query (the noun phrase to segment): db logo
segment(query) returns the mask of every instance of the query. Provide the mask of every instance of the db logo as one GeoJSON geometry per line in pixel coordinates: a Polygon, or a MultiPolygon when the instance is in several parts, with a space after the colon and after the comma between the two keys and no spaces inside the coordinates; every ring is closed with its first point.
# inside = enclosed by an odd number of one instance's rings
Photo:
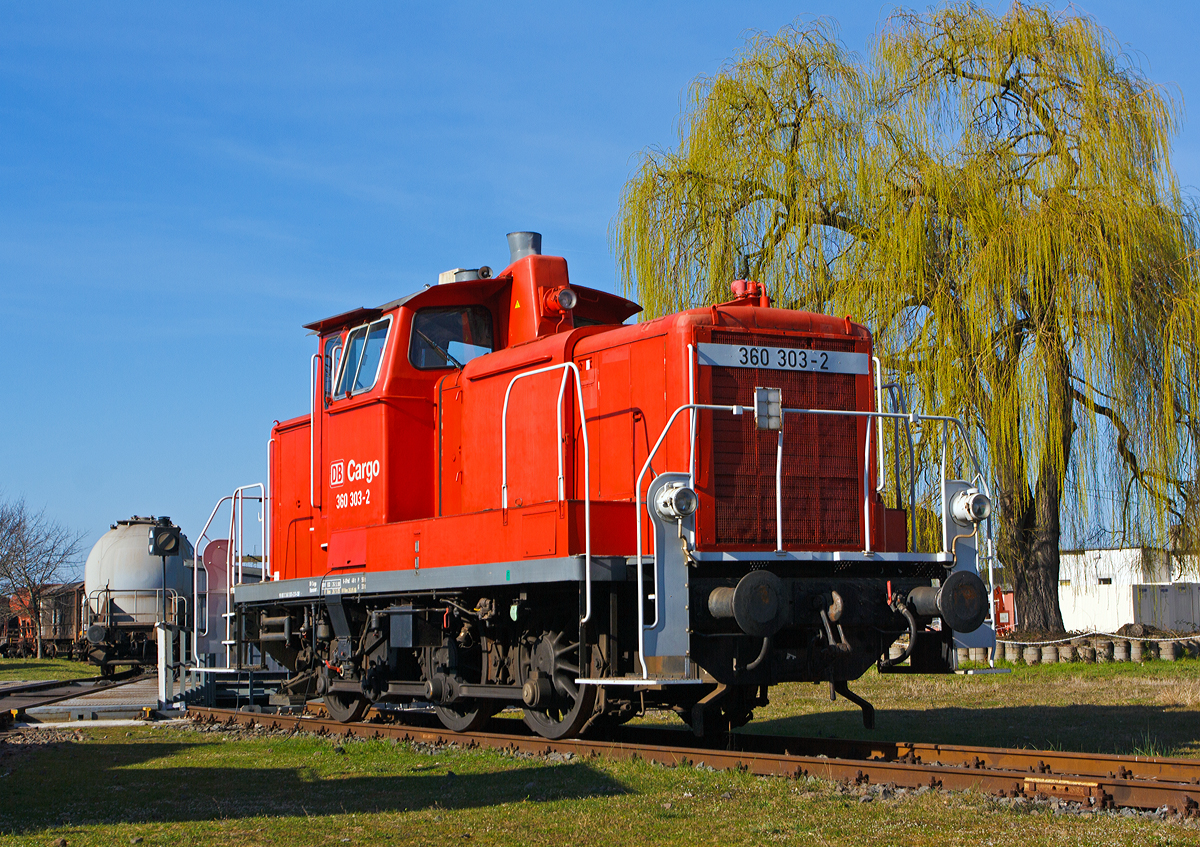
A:
{"type": "Polygon", "coordinates": [[[344,481],[344,461],[339,461],[330,465],[330,487],[337,487],[343,485],[344,481]]]}

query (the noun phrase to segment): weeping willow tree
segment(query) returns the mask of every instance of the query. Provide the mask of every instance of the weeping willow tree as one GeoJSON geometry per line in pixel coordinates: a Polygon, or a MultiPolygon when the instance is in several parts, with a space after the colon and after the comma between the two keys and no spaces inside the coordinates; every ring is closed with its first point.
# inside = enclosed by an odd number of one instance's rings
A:
{"type": "Polygon", "coordinates": [[[1196,355],[1200,333],[1195,225],[1169,165],[1170,142],[1178,127],[1178,107],[1092,19],[1016,4],[1003,16],[964,3],[925,15],[896,12],[881,29],[867,61],[847,52],[824,21],[754,38],[720,74],[697,80],[684,107],[676,149],[648,151],[624,190],[611,233],[623,283],[646,307],[649,316],[724,300],[742,260],[782,306],[860,316],[872,329],[886,367],[924,411],[959,416],[988,467],[997,508],[999,557],[1016,589],[1018,618],[1026,628],[1060,632],[1059,551],[1064,522],[1086,515],[1089,490],[1118,491],[1117,519],[1138,538],[1162,538],[1179,515],[1190,514],[1195,466],[1196,355]]]}

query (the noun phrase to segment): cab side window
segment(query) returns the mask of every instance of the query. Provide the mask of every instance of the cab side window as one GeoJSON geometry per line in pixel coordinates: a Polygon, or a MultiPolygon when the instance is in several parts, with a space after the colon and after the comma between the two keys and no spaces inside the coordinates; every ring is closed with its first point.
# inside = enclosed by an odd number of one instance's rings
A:
{"type": "Polygon", "coordinates": [[[367,391],[374,386],[378,378],[382,357],[392,319],[388,317],[367,325],[358,326],[350,332],[345,342],[340,371],[337,380],[337,386],[334,397],[343,397],[367,391]]]}
{"type": "Polygon", "coordinates": [[[323,369],[323,376],[324,396],[328,399],[333,395],[333,383],[340,363],[342,348],[341,334],[325,337],[323,347],[324,360],[323,369]]]}
{"type": "Polygon", "coordinates": [[[422,309],[413,318],[409,357],[413,366],[421,370],[461,367],[473,359],[494,350],[492,315],[483,305],[462,307],[438,307],[422,309]]]}

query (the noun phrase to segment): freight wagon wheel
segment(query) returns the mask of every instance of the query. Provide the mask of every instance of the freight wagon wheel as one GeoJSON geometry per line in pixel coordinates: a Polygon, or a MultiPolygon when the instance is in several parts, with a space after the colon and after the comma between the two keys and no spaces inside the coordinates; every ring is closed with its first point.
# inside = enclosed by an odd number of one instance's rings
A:
{"type": "Polygon", "coordinates": [[[324,705],[329,714],[333,719],[343,723],[357,722],[363,718],[370,705],[366,698],[352,695],[332,694],[325,694],[324,699],[324,705]]]}
{"type": "Polygon", "coordinates": [[[569,642],[562,632],[547,632],[531,642],[522,642],[519,662],[524,699],[528,705],[524,710],[524,722],[541,736],[552,739],[577,736],[594,714],[599,689],[591,685],[577,685],[575,681],[580,675],[578,665],[579,646],[577,642],[569,642]]]}

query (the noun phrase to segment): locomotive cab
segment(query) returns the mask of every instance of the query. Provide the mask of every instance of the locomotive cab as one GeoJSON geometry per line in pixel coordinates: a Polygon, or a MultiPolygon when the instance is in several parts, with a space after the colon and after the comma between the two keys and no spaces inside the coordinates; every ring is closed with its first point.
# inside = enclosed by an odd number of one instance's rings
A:
{"type": "MultiPolygon", "coordinates": [[[[952,671],[955,646],[987,644],[987,592],[977,573],[976,529],[988,523],[984,478],[943,481],[941,550],[911,550],[913,499],[902,503],[901,454],[893,450],[895,505],[885,503],[883,425],[910,439],[922,416],[883,409],[883,384],[867,328],[845,319],[775,308],[758,282],[736,280],[731,301],[634,324],[623,323],[641,309],[629,300],[570,283],[566,259],[540,254],[540,235],[514,232],[510,265],[494,277],[487,268],[447,271],[436,285],[375,308],[361,308],[307,325],[315,336],[309,414],[275,425],[270,446],[268,580],[235,587],[240,656],[269,655],[293,672],[280,703],[320,696],[334,716],[353,720],[373,704],[427,700],[450,729],[478,728],[505,705],[519,705],[535,731],[554,738],[626,720],[648,704],[674,709],[700,733],[743,724],[777,682],[827,681],[842,694],[872,663],[889,672],[952,671]],[[896,639],[908,639],[900,656],[887,655],[896,639]]],[[[957,430],[940,417],[929,429],[950,437],[957,430]]]]}
{"type": "Polygon", "coordinates": [[[569,285],[565,259],[526,252],[493,279],[488,271],[451,271],[440,284],[373,309],[361,308],[305,326],[320,338],[313,360],[313,407],[310,415],[279,424],[271,435],[279,453],[273,467],[281,469],[273,489],[295,488],[276,500],[275,526],[286,527],[275,549],[284,549],[282,576],[303,575],[326,564],[342,568],[361,556],[345,550],[337,533],[367,525],[425,518],[440,514],[438,410],[447,374],[456,374],[476,359],[575,329],[575,320],[593,327],[619,323],[640,310],[635,304],[607,293],[569,285]],[[308,483],[303,487],[303,463],[307,464],[308,483]]]}

